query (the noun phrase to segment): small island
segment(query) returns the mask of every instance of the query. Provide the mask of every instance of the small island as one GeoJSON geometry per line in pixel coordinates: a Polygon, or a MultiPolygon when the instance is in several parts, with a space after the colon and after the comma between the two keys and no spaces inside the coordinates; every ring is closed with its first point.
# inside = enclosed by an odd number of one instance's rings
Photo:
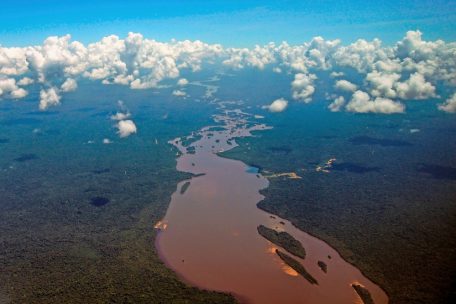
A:
{"type": "Polygon", "coordinates": [[[370,293],[366,288],[361,285],[357,284],[352,284],[351,286],[353,287],[361,299],[364,304],[375,304],[370,293]]]}
{"type": "Polygon", "coordinates": [[[274,244],[283,248],[290,253],[294,255],[303,259],[305,258],[306,254],[305,250],[301,243],[288,233],[286,232],[279,232],[273,229],[267,227],[263,225],[257,227],[259,234],[274,244]]]}
{"type": "Polygon", "coordinates": [[[318,285],[318,281],[310,274],[300,262],[288,255],[282,252],[277,249],[276,252],[279,257],[289,266],[302,276],[312,284],[317,285],[318,285]]]}
{"type": "Polygon", "coordinates": [[[322,261],[318,261],[317,263],[321,270],[325,273],[327,273],[327,265],[326,263],[322,261]]]}
{"type": "Polygon", "coordinates": [[[190,182],[188,181],[186,182],[182,185],[182,186],[180,190],[180,194],[183,195],[186,191],[190,185],[190,182]]]}

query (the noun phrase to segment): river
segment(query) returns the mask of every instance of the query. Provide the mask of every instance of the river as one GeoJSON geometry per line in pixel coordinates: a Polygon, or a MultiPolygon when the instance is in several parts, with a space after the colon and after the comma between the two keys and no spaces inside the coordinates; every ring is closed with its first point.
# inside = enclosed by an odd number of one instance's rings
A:
{"type": "Polygon", "coordinates": [[[240,161],[221,157],[216,153],[231,149],[236,146],[235,137],[251,136],[253,131],[258,132],[269,129],[266,125],[258,123],[254,116],[243,112],[239,109],[229,110],[232,105],[220,103],[221,114],[213,117],[219,128],[207,127],[186,138],[179,138],[169,142],[179,149],[177,164],[177,170],[196,174],[191,179],[181,182],[172,196],[170,205],[163,220],[155,226],[160,230],[155,243],[161,258],[186,283],[203,289],[221,291],[231,293],[242,303],[256,303],[260,304],[279,303],[311,303],[315,304],[332,303],[364,303],[350,284],[359,284],[368,290],[376,304],[388,303],[388,297],[382,289],[368,279],[355,267],[341,258],[337,251],[321,240],[298,229],[286,220],[257,208],[257,203],[264,198],[258,191],[268,186],[268,180],[251,167],[240,161]],[[301,242],[306,251],[305,260],[295,257],[318,282],[318,285],[312,284],[283,262],[276,253],[276,249],[285,250],[263,238],[257,231],[259,224],[280,231],[285,231],[301,242]],[[318,265],[318,260],[328,265],[326,274],[318,265]],[[191,145],[183,145],[194,138],[191,145]]]}

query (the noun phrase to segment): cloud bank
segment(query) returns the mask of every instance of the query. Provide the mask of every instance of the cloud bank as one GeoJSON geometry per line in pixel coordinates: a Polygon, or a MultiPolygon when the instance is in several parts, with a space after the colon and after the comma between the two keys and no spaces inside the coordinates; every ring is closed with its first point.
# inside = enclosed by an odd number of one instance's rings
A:
{"type": "MultiPolygon", "coordinates": [[[[0,47],[0,99],[24,99],[31,87],[40,89],[39,108],[43,110],[60,104],[63,94],[77,89],[77,82],[82,79],[97,81],[107,85],[112,84],[126,85],[133,89],[145,89],[158,87],[161,82],[168,79],[178,79],[175,84],[183,89],[189,81],[181,76],[182,71],[197,71],[217,65],[234,70],[253,68],[291,75],[290,96],[296,101],[310,103],[319,88],[317,82],[320,74],[327,74],[332,87],[344,100],[335,96],[329,109],[333,111],[392,114],[406,111],[406,102],[441,98],[437,92],[438,84],[453,94],[456,83],[456,43],[441,41],[424,41],[421,31],[408,31],[402,40],[391,46],[383,46],[379,38],[369,41],[360,39],[350,45],[343,45],[340,40],[326,40],[321,37],[315,37],[311,41],[292,46],[285,42],[279,44],[271,43],[251,48],[225,48],[218,44],[209,44],[199,41],[181,41],[159,42],[136,33],[130,33],[123,39],[113,35],[105,37],[99,41],[85,45],[77,41],[72,41],[70,35],[59,37],[53,36],[46,39],[42,45],[22,47],[0,47]],[[353,74],[357,75],[358,81],[351,79],[353,74]]],[[[438,105],[439,110],[450,112],[452,100],[438,105]]],[[[175,89],[175,95],[179,96],[183,90],[175,89]]]]}

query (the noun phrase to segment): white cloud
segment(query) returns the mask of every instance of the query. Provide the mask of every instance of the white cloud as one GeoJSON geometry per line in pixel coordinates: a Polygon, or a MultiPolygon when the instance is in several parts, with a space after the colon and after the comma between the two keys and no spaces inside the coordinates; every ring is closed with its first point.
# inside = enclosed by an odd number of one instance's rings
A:
{"type": "Polygon", "coordinates": [[[174,90],[172,93],[173,96],[179,97],[183,97],[187,96],[186,92],[182,90],[174,90]]]}
{"type": "MultiPolygon", "coordinates": [[[[200,70],[204,60],[209,62],[220,55],[224,49],[218,44],[206,44],[200,41],[173,41],[169,43],[163,43],[143,38],[141,34],[129,33],[125,40],[113,35],[105,37],[100,41],[86,45],[76,41],[71,41],[71,35],[61,37],[51,36],[44,41],[42,45],[20,48],[6,48],[0,47],[0,75],[34,75],[33,81],[37,81],[42,87],[59,87],[63,79],[67,79],[61,87],[61,92],[66,92],[76,89],[74,78],[78,76],[101,81],[105,84],[117,84],[128,85],[134,89],[145,89],[155,87],[164,79],[178,77],[181,69],[190,69],[194,71],[200,70]]],[[[24,80],[18,85],[28,85],[32,81],[24,80]]],[[[46,107],[52,105],[48,102],[46,107]]],[[[16,96],[20,95],[17,91],[16,96]]]]}
{"type": "Polygon", "coordinates": [[[74,79],[70,78],[68,78],[61,86],[61,91],[64,92],[68,92],[75,91],[77,88],[77,83],[74,79]]]}
{"type": "Polygon", "coordinates": [[[121,138],[127,137],[132,134],[137,132],[137,128],[135,124],[132,120],[120,120],[116,125],[118,129],[118,133],[121,138]]]}
{"type": "MultiPolygon", "coordinates": [[[[379,39],[368,41],[361,39],[349,45],[341,45],[339,40],[328,40],[318,37],[298,45],[290,45],[285,42],[278,44],[272,43],[252,48],[225,48],[217,44],[207,44],[197,40],[172,41],[165,43],[146,38],[137,33],[129,33],[124,39],[114,35],[104,37],[99,41],[85,45],[77,41],[72,41],[70,35],[60,37],[50,36],[41,45],[21,47],[0,47],[0,98],[12,99],[26,96],[25,86],[35,83],[38,88],[50,96],[40,99],[40,108],[44,109],[60,102],[59,94],[76,89],[75,79],[83,79],[97,80],[105,84],[113,84],[126,85],[133,89],[145,89],[158,87],[163,80],[176,78],[179,86],[186,86],[186,81],[181,76],[183,70],[197,71],[209,65],[223,63],[222,66],[238,69],[249,67],[288,74],[296,74],[292,84],[292,95],[294,99],[309,103],[316,89],[314,82],[316,72],[326,71],[333,78],[344,76],[341,70],[354,69],[360,77],[365,79],[365,88],[356,88],[340,81],[338,89],[346,89],[350,91],[361,89],[374,98],[397,99],[426,99],[437,96],[437,83],[456,88],[456,43],[452,42],[448,43],[441,40],[425,41],[420,31],[408,31],[404,38],[391,47],[382,45],[379,39]],[[48,88],[55,88],[52,93],[48,88]]],[[[176,90],[176,94],[182,96],[181,90],[176,90]]]]}
{"type": "Polygon", "coordinates": [[[1,79],[0,77],[0,95],[5,93],[6,92],[10,92],[16,89],[17,89],[16,82],[15,84],[15,79],[11,78],[7,78],[1,79]]]}
{"type": "Polygon", "coordinates": [[[341,110],[341,109],[345,104],[345,98],[342,96],[338,96],[328,107],[329,110],[333,112],[337,112],[341,110]]]}
{"type": "Polygon", "coordinates": [[[364,113],[379,113],[386,114],[399,113],[403,113],[405,109],[404,105],[400,103],[387,98],[376,97],[375,99],[371,99],[369,95],[365,92],[358,90],[353,95],[349,103],[347,104],[346,109],[351,112],[364,113]]]}
{"type": "Polygon", "coordinates": [[[408,31],[403,39],[397,43],[395,50],[396,54],[399,58],[404,58],[409,57],[415,60],[423,60],[427,59],[432,56],[435,51],[443,41],[431,42],[427,42],[422,40],[422,33],[419,31],[408,31]]]}
{"type": "Polygon", "coordinates": [[[28,93],[25,89],[17,87],[16,80],[13,78],[2,78],[0,75],[0,98],[5,97],[5,98],[14,99],[19,99],[24,97],[28,95],[28,93]]]}
{"type": "Polygon", "coordinates": [[[388,58],[387,51],[381,48],[381,40],[375,39],[371,42],[361,39],[360,39],[348,46],[342,46],[338,48],[335,52],[332,57],[334,64],[343,67],[350,67],[355,69],[362,74],[371,70],[373,65],[376,61],[388,58]]]}
{"type": "Polygon", "coordinates": [[[28,70],[28,64],[26,56],[26,48],[19,48],[15,47],[9,48],[4,48],[0,46],[0,75],[12,76],[13,75],[20,75],[26,73],[28,70]]]}
{"type": "Polygon", "coordinates": [[[11,93],[19,89],[17,85],[16,84],[16,80],[13,78],[0,78],[0,97],[3,95],[9,95],[9,97],[11,97],[11,93]]]}
{"type": "Polygon", "coordinates": [[[110,139],[106,138],[104,138],[102,142],[104,143],[102,144],[109,144],[113,143],[110,139]]]}
{"type": "Polygon", "coordinates": [[[242,48],[243,49],[235,48],[231,48],[226,50],[227,56],[228,54],[228,59],[224,60],[223,63],[224,65],[229,66],[236,69],[241,69],[247,67],[253,67],[261,69],[264,69],[266,65],[270,64],[276,61],[275,56],[275,43],[270,43],[266,46],[262,47],[257,45],[252,49],[242,48]]]}
{"type": "Polygon", "coordinates": [[[115,113],[117,114],[111,116],[112,121],[113,120],[120,121],[120,120],[124,120],[130,117],[132,115],[128,112],[124,113],[120,112],[115,113]]]}
{"type": "Polygon", "coordinates": [[[425,80],[424,76],[418,73],[413,73],[407,81],[400,83],[398,83],[395,85],[398,97],[402,99],[414,100],[418,100],[427,99],[432,97],[436,97],[435,91],[435,87],[430,83],[425,80]]]}
{"type": "Polygon", "coordinates": [[[40,110],[45,110],[50,106],[54,106],[60,104],[60,100],[61,98],[58,93],[58,89],[54,87],[52,87],[46,90],[42,89],[40,92],[40,102],[39,106],[40,110]]]}
{"type": "Polygon", "coordinates": [[[389,98],[394,98],[398,95],[394,89],[395,83],[401,78],[400,74],[392,73],[386,73],[375,71],[367,74],[366,79],[369,83],[372,88],[370,92],[373,96],[389,98]]]}
{"type": "Polygon", "coordinates": [[[287,107],[288,105],[288,101],[283,98],[279,98],[279,99],[273,101],[270,105],[266,106],[263,106],[264,109],[268,109],[271,112],[275,113],[284,111],[287,107]]]}
{"type": "Polygon", "coordinates": [[[22,88],[18,88],[18,89],[12,91],[11,94],[11,98],[15,99],[19,99],[24,97],[28,95],[28,92],[22,88]]]}
{"type": "Polygon", "coordinates": [[[187,79],[183,78],[182,78],[178,80],[177,85],[181,86],[185,86],[189,83],[187,79]]]}
{"type": "Polygon", "coordinates": [[[334,78],[341,77],[345,75],[345,73],[341,72],[334,71],[330,73],[330,77],[334,78]]]}
{"type": "Polygon", "coordinates": [[[282,73],[282,69],[279,67],[275,67],[272,69],[274,73],[278,73],[278,74],[282,73]]]}
{"type": "Polygon", "coordinates": [[[438,109],[442,111],[444,111],[448,113],[456,113],[456,93],[454,93],[451,97],[446,100],[445,103],[438,105],[438,109]]]}
{"type": "Polygon", "coordinates": [[[21,86],[25,86],[30,85],[34,83],[34,80],[33,79],[28,77],[25,77],[21,79],[16,83],[21,86]]]}
{"type": "Polygon", "coordinates": [[[335,88],[342,90],[342,91],[353,92],[357,90],[357,86],[354,84],[346,80],[338,80],[337,82],[336,80],[335,88]]]}
{"type": "Polygon", "coordinates": [[[374,63],[373,64],[374,69],[379,71],[382,72],[395,73],[399,73],[401,72],[403,68],[400,62],[397,58],[392,59],[390,58],[386,58],[388,59],[379,60],[374,63]]]}
{"type": "Polygon", "coordinates": [[[314,85],[313,87],[313,82],[316,78],[316,76],[312,74],[307,74],[299,73],[297,74],[296,74],[294,79],[291,85],[292,87],[292,95],[293,99],[299,100],[304,102],[307,103],[311,101],[311,97],[313,94],[315,90],[314,85]]]}

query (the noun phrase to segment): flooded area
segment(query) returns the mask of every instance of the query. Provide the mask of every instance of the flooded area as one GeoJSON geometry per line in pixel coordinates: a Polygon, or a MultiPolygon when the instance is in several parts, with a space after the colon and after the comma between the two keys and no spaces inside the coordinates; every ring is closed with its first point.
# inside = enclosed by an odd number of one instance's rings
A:
{"type": "Polygon", "coordinates": [[[260,174],[256,168],[250,167],[242,162],[221,157],[216,154],[236,147],[235,137],[253,136],[251,132],[260,132],[270,127],[259,123],[255,117],[240,110],[228,110],[225,103],[220,103],[221,114],[214,116],[215,124],[185,138],[179,138],[169,142],[179,149],[177,164],[177,170],[196,174],[191,179],[181,182],[172,196],[171,203],[164,219],[155,226],[159,231],[156,243],[160,256],[167,266],[174,270],[183,281],[203,289],[214,290],[232,293],[241,303],[364,303],[351,284],[360,285],[367,289],[376,304],[388,303],[388,298],[381,288],[369,280],[355,267],[342,259],[338,253],[326,243],[296,228],[288,221],[258,209],[256,204],[264,198],[258,191],[268,187],[268,180],[260,174]],[[291,255],[286,249],[272,243],[258,233],[260,224],[279,232],[284,231],[300,242],[305,250],[306,254],[304,259],[291,255]],[[303,266],[318,283],[312,284],[291,267],[284,263],[277,253],[277,249],[291,256],[303,266]],[[322,270],[321,264],[325,265],[326,272],[322,270]]]}

